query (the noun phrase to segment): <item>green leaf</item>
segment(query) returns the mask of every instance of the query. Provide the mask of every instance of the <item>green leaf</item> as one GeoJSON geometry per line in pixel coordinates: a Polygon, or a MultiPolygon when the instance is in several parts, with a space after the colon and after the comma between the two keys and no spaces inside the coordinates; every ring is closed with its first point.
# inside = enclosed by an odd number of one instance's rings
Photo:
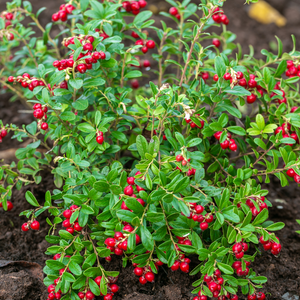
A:
{"type": "Polygon", "coordinates": [[[72,106],[77,110],[84,110],[88,108],[89,104],[87,99],[80,99],[76,100],[76,101],[72,103],[72,106]]]}
{"type": "Polygon", "coordinates": [[[152,12],[150,11],[143,11],[136,15],[136,17],[135,17],[133,22],[134,26],[138,27],[139,29],[139,26],[152,16],[152,12]]]}
{"type": "Polygon", "coordinates": [[[202,141],[202,139],[200,138],[195,138],[191,140],[190,140],[187,145],[187,147],[193,147],[199,145],[202,141]]]}
{"type": "Polygon", "coordinates": [[[95,189],[100,192],[108,192],[109,190],[109,185],[105,180],[102,180],[95,182],[93,186],[94,188],[95,189]]]}
{"type": "Polygon", "coordinates": [[[141,71],[135,70],[133,71],[128,72],[125,76],[125,78],[130,78],[128,79],[133,78],[141,77],[143,75],[141,71]]]}
{"type": "Polygon", "coordinates": [[[216,56],[214,61],[215,69],[219,78],[222,78],[226,71],[226,66],[223,60],[220,56],[216,56]]]}
{"type": "Polygon", "coordinates": [[[102,78],[99,77],[97,78],[86,79],[83,84],[84,89],[85,88],[89,88],[91,87],[96,88],[97,86],[101,86],[105,84],[105,80],[102,78]]]}
{"type": "Polygon", "coordinates": [[[246,135],[246,131],[241,127],[237,126],[231,126],[226,129],[233,133],[241,136],[245,136],[246,135]]]}
{"type": "Polygon", "coordinates": [[[271,231],[277,231],[283,229],[285,226],[286,225],[282,222],[277,222],[279,223],[275,223],[267,227],[266,230],[271,231]]]}
{"type": "Polygon", "coordinates": [[[28,203],[32,205],[33,206],[37,207],[40,206],[35,197],[30,191],[27,191],[25,195],[25,197],[28,203]]]}
{"type": "Polygon", "coordinates": [[[123,221],[131,223],[134,218],[138,216],[137,215],[129,211],[125,210],[118,210],[117,213],[116,212],[118,218],[119,218],[123,221]]]}
{"type": "Polygon", "coordinates": [[[75,275],[78,276],[82,274],[82,271],[79,265],[80,264],[75,263],[77,262],[71,261],[70,260],[69,267],[70,271],[75,275]]]}
{"type": "Polygon", "coordinates": [[[251,94],[250,92],[241,86],[237,85],[232,89],[230,87],[225,89],[224,92],[230,94],[238,96],[250,96],[251,94]]]}
{"type": "Polygon", "coordinates": [[[218,268],[223,272],[226,274],[233,274],[234,272],[234,271],[232,267],[226,264],[219,262],[217,262],[218,268]]]}
{"type": "Polygon", "coordinates": [[[146,227],[142,226],[141,229],[141,238],[143,246],[149,251],[153,250],[154,244],[153,238],[150,232],[146,227]]]}
{"type": "Polygon", "coordinates": [[[110,134],[112,134],[112,136],[116,138],[116,139],[121,141],[127,144],[128,142],[128,140],[125,134],[121,132],[117,131],[114,131],[110,134]]]}
{"type": "Polygon", "coordinates": [[[263,209],[258,215],[255,219],[252,224],[254,226],[262,223],[268,219],[268,211],[267,209],[263,209]]]}
{"type": "Polygon", "coordinates": [[[148,145],[147,141],[144,136],[140,135],[136,138],[136,143],[137,149],[142,159],[145,158],[145,154],[148,153],[148,145]]]}
{"type": "Polygon", "coordinates": [[[79,89],[81,88],[83,84],[83,80],[79,78],[75,78],[77,79],[70,79],[68,82],[73,88],[78,90],[79,89]]]}

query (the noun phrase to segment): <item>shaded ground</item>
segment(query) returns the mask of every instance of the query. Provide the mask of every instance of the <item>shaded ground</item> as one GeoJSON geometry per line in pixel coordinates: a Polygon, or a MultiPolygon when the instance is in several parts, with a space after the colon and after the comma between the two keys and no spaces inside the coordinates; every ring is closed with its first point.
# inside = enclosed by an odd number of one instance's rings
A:
{"type": "MultiPolygon", "coordinates": [[[[292,295],[300,295],[300,236],[294,232],[300,229],[294,219],[300,219],[300,196],[298,192],[299,188],[295,185],[281,189],[276,178],[268,187],[270,194],[268,198],[274,206],[270,211],[270,220],[286,222],[286,227],[277,234],[283,246],[282,254],[277,258],[270,254],[263,251],[256,261],[254,268],[259,275],[267,276],[269,280],[263,289],[268,295],[268,299],[282,299],[282,295],[288,292],[292,295]]],[[[244,0],[228,0],[225,6],[225,12],[231,21],[228,30],[237,33],[237,41],[243,45],[243,50],[247,52],[248,44],[253,44],[258,56],[262,47],[270,51],[270,42],[275,40],[274,36],[277,35],[283,42],[285,51],[291,50],[292,44],[290,35],[294,33],[300,42],[300,33],[298,29],[300,24],[300,1],[284,0],[273,0],[269,2],[287,18],[288,24],[283,28],[277,28],[275,24],[265,25],[264,26],[249,18],[247,12],[248,7],[243,5],[244,0]]],[[[26,261],[35,262],[43,266],[47,258],[44,254],[48,245],[44,240],[47,230],[46,222],[41,221],[41,230],[37,232],[31,231],[24,233],[19,228],[26,218],[18,216],[21,211],[31,208],[24,198],[25,188],[20,191],[14,191],[12,199],[15,207],[13,211],[5,213],[0,209],[0,260],[26,261]]],[[[111,264],[104,263],[105,269],[122,271],[119,277],[120,292],[113,298],[117,300],[164,300],[189,300],[193,298],[190,292],[192,288],[191,284],[198,276],[190,277],[179,272],[174,273],[165,267],[161,267],[154,284],[140,285],[137,278],[133,273],[133,266],[122,270],[121,261],[114,257],[111,264]]],[[[42,300],[47,300],[45,289],[42,283],[21,265],[9,265],[4,267],[0,267],[0,300],[17,300],[21,299],[42,300]]],[[[16,113],[20,110],[25,109],[19,102],[9,103],[7,95],[0,95],[0,117],[5,123],[28,124],[32,119],[31,114],[16,113]]],[[[40,18],[43,25],[49,23],[51,14],[57,11],[62,1],[43,1],[35,0],[31,2],[36,12],[41,6],[47,6],[48,10],[42,13],[40,18]]],[[[53,188],[51,175],[45,177],[40,186],[31,187],[31,191],[38,196],[38,200],[43,201],[45,191],[53,188]]],[[[0,151],[16,147],[19,143],[11,142],[7,138],[0,146],[0,151]]],[[[168,9],[165,2],[153,1],[149,0],[149,4],[159,9],[168,9]]],[[[0,0],[0,12],[5,8],[5,1],[0,0]]],[[[193,259],[191,268],[197,263],[193,259]]],[[[157,23],[162,17],[156,16],[157,23]]]]}

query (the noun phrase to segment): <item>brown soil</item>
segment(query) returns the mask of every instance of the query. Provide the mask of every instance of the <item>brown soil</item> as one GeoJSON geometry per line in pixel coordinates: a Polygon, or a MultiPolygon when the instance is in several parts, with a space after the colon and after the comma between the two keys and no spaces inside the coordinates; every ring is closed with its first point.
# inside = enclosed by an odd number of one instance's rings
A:
{"type": "MultiPolygon", "coordinates": [[[[26,217],[19,217],[20,212],[31,208],[24,198],[24,194],[28,187],[18,191],[14,190],[12,199],[14,206],[14,210],[5,213],[0,209],[0,300],[47,300],[46,289],[38,277],[28,270],[33,269],[39,273],[37,266],[25,267],[23,263],[7,264],[1,264],[1,260],[34,262],[44,267],[47,257],[44,253],[49,245],[44,239],[48,225],[40,218],[41,230],[37,232],[31,231],[24,233],[19,230],[26,217]]],[[[283,246],[281,255],[277,258],[270,254],[263,251],[254,263],[253,267],[259,275],[267,276],[269,280],[265,285],[263,291],[268,293],[267,299],[281,299],[284,294],[288,292],[292,295],[300,295],[300,235],[294,232],[300,228],[294,219],[300,219],[300,197],[298,193],[299,188],[295,185],[281,189],[276,177],[268,187],[270,193],[268,198],[274,206],[270,210],[270,220],[286,222],[286,227],[277,234],[283,246]]],[[[298,0],[273,0],[268,1],[284,15],[288,21],[287,26],[279,29],[273,24],[263,26],[247,16],[247,6],[243,6],[244,0],[228,0],[225,6],[225,11],[231,21],[228,29],[237,34],[237,41],[243,45],[243,49],[247,52],[247,45],[252,44],[256,50],[264,48],[270,50],[270,42],[275,40],[275,35],[282,39],[285,51],[289,51],[292,46],[290,35],[294,33],[300,42],[300,33],[298,29],[300,24],[300,4],[298,0]]],[[[114,257],[110,264],[104,262],[104,267],[109,270],[120,270],[118,283],[120,290],[113,299],[120,300],[164,300],[189,300],[193,298],[190,292],[193,288],[191,284],[198,276],[190,277],[180,272],[173,272],[165,267],[161,267],[154,283],[141,286],[138,282],[138,278],[134,275],[132,266],[123,270],[121,260],[114,257]]],[[[27,109],[19,102],[12,103],[8,102],[9,96],[1,94],[0,99],[0,117],[5,123],[28,124],[33,120],[31,114],[16,113],[20,110],[27,109]]],[[[46,173],[41,184],[30,188],[40,202],[44,201],[45,190],[53,190],[52,175],[46,173]]],[[[46,3],[49,9],[41,15],[42,23],[46,24],[50,19],[51,14],[55,12],[63,1],[53,0],[46,3]]],[[[6,138],[0,146],[0,151],[18,147],[18,142],[6,138]]],[[[45,4],[45,1],[34,0],[32,3],[35,11],[45,4]]],[[[153,1],[149,0],[149,4],[161,8],[166,7],[165,2],[153,1]]],[[[5,8],[5,1],[0,1],[0,12],[5,8]]],[[[197,264],[196,258],[192,258],[191,268],[197,264]]],[[[239,299],[245,299],[244,295],[239,299]]]]}

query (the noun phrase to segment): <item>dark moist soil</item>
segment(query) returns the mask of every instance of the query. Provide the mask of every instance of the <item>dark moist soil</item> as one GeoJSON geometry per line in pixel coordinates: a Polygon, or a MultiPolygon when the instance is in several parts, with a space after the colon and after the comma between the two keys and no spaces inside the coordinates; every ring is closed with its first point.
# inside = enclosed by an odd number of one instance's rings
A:
{"type": "MultiPolygon", "coordinates": [[[[44,239],[48,228],[45,219],[39,218],[41,229],[37,232],[31,230],[24,234],[20,229],[21,225],[25,221],[25,217],[19,217],[20,212],[32,208],[25,200],[24,193],[29,189],[36,195],[38,200],[43,204],[45,191],[54,189],[52,174],[44,174],[42,183],[38,186],[25,187],[18,191],[14,190],[12,200],[15,208],[10,212],[4,212],[0,209],[0,300],[47,300],[47,294],[46,289],[40,279],[42,275],[41,269],[38,265],[44,267],[47,257],[44,253],[49,245],[44,239]],[[29,265],[19,261],[25,261],[33,263],[29,265]],[[15,261],[11,263],[2,260],[15,261]]],[[[300,218],[300,202],[299,187],[295,184],[282,189],[276,177],[267,187],[270,192],[268,198],[274,206],[270,210],[270,220],[285,222],[286,227],[277,234],[282,244],[282,251],[279,258],[267,253],[260,247],[262,251],[252,266],[259,275],[268,276],[268,281],[264,286],[263,290],[267,295],[267,299],[281,299],[284,294],[289,293],[289,296],[300,295],[300,235],[294,232],[300,228],[295,220],[300,218]]],[[[294,34],[298,40],[299,48],[300,34],[299,28],[300,22],[300,4],[298,0],[273,0],[267,1],[287,18],[287,25],[280,29],[274,24],[262,25],[249,18],[247,12],[249,6],[243,6],[244,0],[227,0],[224,9],[230,20],[229,30],[237,33],[237,41],[243,46],[243,50],[247,53],[249,44],[253,45],[256,50],[256,55],[260,56],[260,48],[271,50],[270,45],[276,35],[283,41],[284,51],[290,51],[292,46],[290,35],[294,34]]],[[[133,273],[133,266],[123,269],[121,260],[114,256],[110,264],[104,263],[105,269],[121,271],[118,282],[121,291],[113,297],[117,300],[164,300],[189,300],[193,298],[190,292],[193,289],[191,285],[200,275],[190,277],[180,272],[173,272],[164,266],[160,268],[154,284],[140,285],[137,278],[133,273]]],[[[0,94],[0,117],[5,123],[14,123],[18,125],[27,124],[33,120],[32,115],[19,111],[29,109],[19,102],[9,103],[9,95],[0,94]]],[[[63,1],[52,0],[47,2],[35,0],[32,3],[35,12],[41,7],[47,5],[47,12],[43,12],[40,19],[43,25],[50,21],[51,14],[57,11],[59,6],[63,1]]],[[[19,143],[6,138],[0,146],[0,154],[4,155],[10,149],[20,147],[19,143]]],[[[165,2],[148,0],[149,8],[155,11],[169,9],[165,2]]],[[[0,11],[5,10],[5,1],[0,1],[0,11]]],[[[197,264],[197,260],[192,258],[191,269],[197,264]]],[[[161,17],[157,15],[156,19],[157,25],[161,17]]],[[[244,295],[239,299],[245,299],[244,295]]]]}

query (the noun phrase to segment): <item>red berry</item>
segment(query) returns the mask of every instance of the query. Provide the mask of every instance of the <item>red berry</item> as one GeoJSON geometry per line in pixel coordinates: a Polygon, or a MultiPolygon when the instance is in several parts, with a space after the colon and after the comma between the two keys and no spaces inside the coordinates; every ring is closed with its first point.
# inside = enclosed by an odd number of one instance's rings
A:
{"type": "Polygon", "coordinates": [[[144,272],[143,268],[137,267],[134,269],[134,274],[138,276],[142,276],[143,274],[143,270],[144,272]]]}
{"type": "Polygon", "coordinates": [[[254,79],[250,79],[248,82],[248,86],[251,88],[253,88],[257,87],[257,83],[254,79]]]}
{"type": "Polygon", "coordinates": [[[205,281],[203,282],[210,283],[212,281],[212,277],[207,275],[208,274],[205,275],[203,280],[205,281]]]}
{"type": "Polygon", "coordinates": [[[183,263],[180,263],[180,267],[181,271],[185,272],[186,273],[190,272],[189,271],[189,264],[185,262],[181,262],[183,263]]]}
{"type": "Polygon", "coordinates": [[[86,51],[92,51],[93,49],[93,45],[90,43],[86,43],[85,45],[84,43],[83,50],[86,51]]]}
{"type": "Polygon", "coordinates": [[[146,68],[150,67],[151,65],[149,60],[145,60],[143,63],[143,66],[146,68]]]}
{"type": "Polygon", "coordinates": [[[29,226],[28,223],[26,223],[22,224],[22,228],[21,226],[22,231],[26,232],[27,231],[29,230],[29,226]]]}
{"type": "Polygon", "coordinates": [[[256,300],[257,298],[255,294],[251,294],[253,295],[248,295],[247,299],[250,300],[256,300]]]}
{"type": "Polygon", "coordinates": [[[229,146],[230,145],[228,140],[226,140],[222,143],[220,143],[221,148],[224,150],[228,148],[229,146]]]}
{"type": "Polygon", "coordinates": [[[147,1],[143,0],[140,0],[138,1],[140,9],[141,8],[145,8],[143,7],[147,6],[147,1]]]}
{"type": "Polygon", "coordinates": [[[134,79],[136,80],[132,80],[131,82],[131,86],[133,89],[137,89],[139,87],[139,83],[138,80],[134,79]]]}
{"type": "Polygon", "coordinates": [[[102,136],[97,136],[96,138],[96,142],[99,144],[103,144],[104,140],[104,137],[102,136]]]}
{"type": "Polygon", "coordinates": [[[195,208],[195,210],[197,214],[201,214],[204,210],[204,207],[200,205],[197,205],[195,208]]]}
{"type": "Polygon", "coordinates": [[[216,38],[215,37],[212,41],[212,43],[215,47],[219,48],[221,44],[220,40],[216,38]]]}
{"type": "Polygon", "coordinates": [[[77,70],[81,73],[84,74],[85,73],[87,69],[85,64],[80,64],[77,66],[77,70]]]}
{"type": "Polygon", "coordinates": [[[80,226],[78,222],[75,222],[74,225],[74,230],[78,231],[78,232],[82,230],[83,227],[80,226]]]}
{"type": "Polygon", "coordinates": [[[85,296],[87,300],[92,300],[96,297],[95,296],[91,291],[87,291],[85,296]]]}
{"type": "Polygon", "coordinates": [[[68,209],[63,212],[63,216],[67,219],[71,219],[70,218],[72,214],[72,211],[68,209]]]}
{"type": "Polygon", "coordinates": [[[232,248],[232,249],[234,253],[238,253],[242,251],[243,249],[243,248],[242,244],[238,243],[236,244],[234,244],[232,248]]]}
{"type": "Polygon", "coordinates": [[[265,300],[266,298],[265,294],[261,292],[260,291],[257,295],[257,300],[265,300]]]}
{"type": "Polygon", "coordinates": [[[144,276],[142,276],[139,278],[139,282],[143,285],[144,285],[148,282],[147,281],[144,276]]]}
{"type": "Polygon", "coordinates": [[[141,48],[141,50],[144,54],[148,52],[148,47],[145,46],[141,48]]]}
{"type": "Polygon", "coordinates": [[[155,42],[152,40],[148,40],[146,43],[147,48],[151,49],[155,48],[155,42]]]}
{"type": "Polygon", "coordinates": [[[208,223],[206,222],[204,222],[200,224],[200,229],[204,231],[207,229],[208,229],[208,223]]]}
{"type": "Polygon", "coordinates": [[[295,174],[294,177],[294,181],[299,184],[300,182],[300,176],[297,174],[295,174]]]}
{"type": "Polygon", "coordinates": [[[244,75],[242,72],[238,71],[236,74],[236,78],[238,79],[242,79],[244,75]]]}
{"type": "Polygon", "coordinates": [[[69,219],[67,219],[63,221],[62,226],[66,228],[72,227],[71,226],[71,224],[69,219]]]}
{"type": "Polygon", "coordinates": [[[235,152],[236,150],[237,152],[237,145],[234,143],[233,143],[229,145],[229,148],[230,150],[235,152]]]}
{"type": "Polygon", "coordinates": [[[85,294],[81,292],[80,292],[77,294],[80,299],[84,299],[85,298],[85,294]]]}
{"type": "Polygon", "coordinates": [[[103,298],[103,300],[112,300],[113,298],[113,294],[111,293],[106,294],[103,298]]]}
{"type": "Polygon", "coordinates": [[[183,156],[181,155],[177,155],[176,157],[176,161],[179,162],[184,160],[183,156]]]}
{"type": "Polygon", "coordinates": [[[145,275],[145,279],[149,282],[154,282],[155,277],[153,273],[151,272],[147,272],[145,275]]]}
{"type": "Polygon", "coordinates": [[[8,82],[12,83],[13,81],[14,83],[14,77],[13,76],[9,76],[8,78],[8,82]]]}
{"type": "Polygon", "coordinates": [[[230,80],[232,78],[230,73],[225,73],[223,77],[225,80],[230,80]]]}
{"type": "Polygon", "coordinates": [[[178,13],[178,9],[175,7],[171,7],[169,11],[170,14],[174,16],[176,16],[178,13]]]}
{"type": "Polygon", "coordinates": [[[4,129],[2,129],[0,133],[0,135],[2,138],[6,137],[7,133],[8,132],[4,129]]]}
{"type": "Polygon", "coordinates": [[[52,16],[52,20],[53,22],[57,22],[59,19],[59,14],[58,13],[54,13],[52,16]]]}
{"type": "Polygon", "coordinates": [[[135,32],[133,31],[131,34],[131,36],[135,38],[139,38],[139,35],[135,32]]]}
{"type": "Polygon", "coordinates": [[[39,222],[35,220],[31,223],[31,226],[30,224],[31,229],[35,230],[39,230],[40,226],[39,222]]]}
{"type": "Polygon", "coordinates": [[[232,265],[233,268],[237,270],[239,268],[241,268],[242,264],[242,262],[240,261],[235,261],[232,265]]]}
{"type": "Polygon", "coordinates": [[[214,82],[215,81],[218,81],[219,78],[217,74],[216,73],[213,77],[214,82]]]}
{"type": "Polygon", "coordinates": [[[97,285],[100,286],[101,282],[102,276],[97,276],[94,280],[97,285]]]}
{"type": "Polygon", "coordinates": [[[217,290],[218,286],[215,282],[210,282],[208,285],[208,287],[211,292],[215,292],[217,290]]]}
{"type": "Polygon", "coordinates": [[[244,252],[238,252],[240,253],[236,253],[235,256],[237,259],[241,259],[244,255],[244,252]]]}
{"type": "Polygon", "coordinates": [[[124,194],[130,196],[134,195],[133,194],[133,189],[131,185],[130,185],[124,188],[124,194]]]}
{"type": "Polygon", "coordinates": [[[247,96],[247,103],[251,104],[255,102],[257,98],[257,96],[256,95],[252,93],[250,96],[247,96]]]}
{"type": "Polygon", "coordinates": [[[43,122],[41,126],[42,131],[43,130],[47,130],[48,128],[48,124],[45,122],[43,122]]]}
{"type": "Polygon", "coordinates": [[[135,229],[130,225],[126,225],[123,227],[123,231],[130,232],[131,232],[135,229]]]}
{"type": "Polygon", "coordinates": [[[105,243],[107,246],[114,247],[116,243],[115,239],[113,238],[107,238],[105,241],[105,243]]]}
{"type": "Polygon", "coordinates": [[[175,261],[173,265],[171,266],[171,270],[174,271],[178,270],[180,266],[180,262],[179,261],[175,261]]]}
{"type": "Polygon", "coordinates": [[[67,231],[71,234],[75,233],[74,232],[74,228],[72,227],[70,227],[65,230],[67,231]]]}

